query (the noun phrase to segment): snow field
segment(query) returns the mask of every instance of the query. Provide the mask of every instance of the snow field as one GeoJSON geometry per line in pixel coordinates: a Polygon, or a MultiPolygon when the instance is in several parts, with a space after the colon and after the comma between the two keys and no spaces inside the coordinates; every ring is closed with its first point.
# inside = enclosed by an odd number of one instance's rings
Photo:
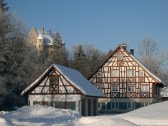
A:
{"type": "Polygon", "coordinates": [[[168,101],[164,102],[162,102],[153,104],[149,106],[138,109],[128,113],[115,115],[105,115],[101,116],[85,117],[80,116],[80,114],[74,111],[62,109],[57,109],[49,106],[45,106],[37,105],[29,107],[27,106],[22,107],[15,111],[11,112],[1,112],[0,115],[0,126],[14,126],[18,125],[27,126],[94,126],[125,126],[168,126],[168,101]]]}

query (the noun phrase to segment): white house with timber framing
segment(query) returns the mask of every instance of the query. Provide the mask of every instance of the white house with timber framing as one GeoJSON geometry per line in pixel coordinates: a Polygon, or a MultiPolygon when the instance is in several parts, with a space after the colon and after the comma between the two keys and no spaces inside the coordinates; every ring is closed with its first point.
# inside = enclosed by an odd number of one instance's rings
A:
{"type": "Polygon", "coordinates": [[[28,95],[28,102],[30,106],[37,104],[48,105],[58,108],[66,109],[70,109],[78,111],[81,115],[86,116],[93,116],[98,115],[98,98],[103,97],[104,97],[104,94],[87,80],[79,71],[66,67],[56,64],[52,64],[48,69],[24,90],[22,91],[21,95],[23,96],[28,95]]]}
{"type": "Polygon", "coordinates": [[[104,61],[91,76],[90,75],[89,81],[104,93],[106,97],[104,98],[99,98],[98,103],[99,101],[99,112],[102,113],[120,113],[125,112],[144,106],[157,102],[158,99],[160,99],[160,90],[163,85],[162,81],[155,75],[152,73],[139,62],[134,56],[134,50],[132,49],[128,52],[125,45],[119,45],[104,61]]]}

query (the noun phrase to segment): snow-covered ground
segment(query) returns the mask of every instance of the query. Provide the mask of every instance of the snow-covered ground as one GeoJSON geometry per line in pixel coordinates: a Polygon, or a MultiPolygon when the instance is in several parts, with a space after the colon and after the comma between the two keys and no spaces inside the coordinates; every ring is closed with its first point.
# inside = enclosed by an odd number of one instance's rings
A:
{"type": "Polygon", "coordinates": [[[116,115],[112,115],[89,117],[82,117],[77,113],[74,111],[60,109],[56,109],[48,106],[44,106],[36,105],[31,107],[25,106],[15,111],[7,113],[5,112],[0,112],[0,126],[14,126],[18,125],[23,126],[94,126],[124,126],[168,126],[168,102],[160,102],[162,103],[158,103],[142,108],[136,110],[128,113],[116,115]]]}

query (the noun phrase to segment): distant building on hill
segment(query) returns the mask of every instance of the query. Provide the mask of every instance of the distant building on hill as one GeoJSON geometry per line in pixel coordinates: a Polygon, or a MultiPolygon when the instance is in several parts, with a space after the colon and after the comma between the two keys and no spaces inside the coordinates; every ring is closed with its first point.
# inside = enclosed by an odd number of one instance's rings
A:
{"type": "Polygon", "coordinates": [[[52,32],[50,29],[47,33],[47,30],[46,32],[44,28],[40,29],[32,28],[28,34],[26,42],[28,46],[34,47],[37,51],[40,54],[44,52],[45,51],[49,53],[51,53],[52,52],[54,48],[63,48],[65,47],[65,43],[64,42],[61,38],[61,37],[58,32],[52,32]]]}
{"type": "Polygon", "coordinates": [[[154,103],[161,99],[160,94],[160,90],[162,86],[163,88],[163,83],[157,76],[152,73],[135,58],[133,49],[130,49],[130,52],[128,52],[125,45],[119,45],[105,60],[90,77],[89,79],[91,83],[92,83],[105,94],[106,98],[99,98],[98,103],[99,101],[99,112],[102,113],[118,113],[127,112],[134,109],[154,103]]]}

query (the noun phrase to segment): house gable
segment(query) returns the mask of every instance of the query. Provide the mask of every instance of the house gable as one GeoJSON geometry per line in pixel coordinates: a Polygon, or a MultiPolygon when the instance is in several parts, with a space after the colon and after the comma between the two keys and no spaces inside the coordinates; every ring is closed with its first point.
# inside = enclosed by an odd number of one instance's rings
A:
{"type": "Polygon", "coordinates": [[[53,95],[68,94],[76,94],[85,95],[79,90],[64,77],[58,70],[54,69],[46,76],[45,76],[44,80],[33,90],[29,93],[32,95],[33,94],[44,94],[48,95],[55,94],[53,95]]]}
{"type": "Polygon", "coordinates": [[[101,65],[93,74],[89,79],[97,88],[101,89],[108,98],[118,97],[116,98],[123,97],[133,98],[150,97],[154,97],[159,94],[159,88],[155,87],[158,86],[161,82],[161,80],[149,71],[131,54],[126,50],[126,47],[121,45],[117,47],[101,65]]]}
{"type": "Polygon", "coordinates": [[[27,91],[27,93],[23,93],[23,91],[21,95],[24,95],[28,93],[28,94],[33,95],[52,95],[69,94],[77,94],[84,95],[81,91],[77,89],[74,85],[67,80],[64,75],[61,74],[56,68],[52,66],[51,68],[47,69],[48,70],[44,72],[36,81],[32,83],[27,91]]]}
{"type": "Polygon", "coordinates": [[[74,95],[78,94],[79,95],[92,96],[99,97],[97,96],[103,97],[104,95],[103,93],[94,86],[76,70],[59,65],[55,64],[53,64],[38,78],[25,89],[21,94],[22,96],[25,95],[29,94],[32,95],[61,95],[65,94],[65,95],[69,94],[74,95]]]}

